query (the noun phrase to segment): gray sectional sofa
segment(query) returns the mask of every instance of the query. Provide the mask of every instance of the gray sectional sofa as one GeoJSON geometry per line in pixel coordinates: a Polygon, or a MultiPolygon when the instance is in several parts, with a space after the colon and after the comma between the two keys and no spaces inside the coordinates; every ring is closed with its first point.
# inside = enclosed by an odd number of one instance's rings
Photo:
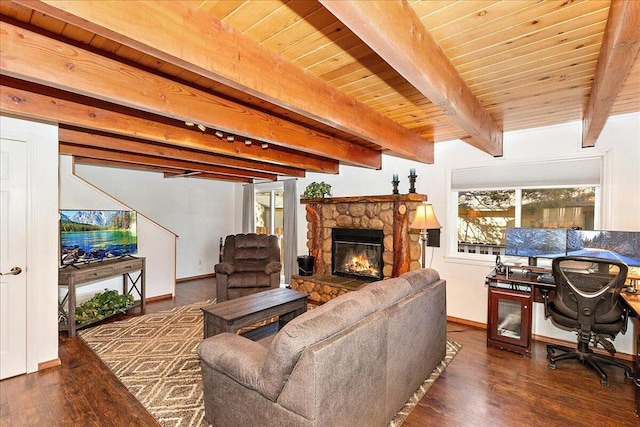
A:
{"type": "Polygon", "coordinates": [[[238,335],[225,333],[205,339],[198,347],[202,370],[206,421],[216,427],[257,426],[314,426],[318,427],[357,426],[387,426],[393,417],[446,355],[446,284],[432,268],[407,272],[400,277],[367,284],[358,290],[338,297],[292,320],[270,340],[255,342],[238,335]]]}

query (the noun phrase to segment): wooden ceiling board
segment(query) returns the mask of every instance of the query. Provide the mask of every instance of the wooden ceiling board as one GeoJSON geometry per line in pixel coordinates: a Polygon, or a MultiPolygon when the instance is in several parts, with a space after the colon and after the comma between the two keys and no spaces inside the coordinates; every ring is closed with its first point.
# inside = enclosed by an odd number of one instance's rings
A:
{"type": "MultiPolygon", "coordinates": [[[[610,0],[520,1],[468,0],[409,0],[410,6],[453,64],[473,93],[503,130],[517,130],[581,119],[588,100],[608,16],[610,0]]],[[[423,95],[323,6],[317,0],[199,0],[189,2],[189,7],[211,15],[314,76],[402,126],[418,133],[426,140],[441,141],[468,137],[467,133],[456,126],[444,112],[423,95]]],[[[31,8],[30,4],[1,0],[0,14],[32,25],[78,43],[89,45],[95,51],[102,51],[191,86],[307,127],[313,132],[322,132],[373,150],[384,150],[378,145],[343,130],[292,111],[285,105],[276,105],[176,65],[31,8]]],[[[611,108],[611,115],[640,111],[640,58],[636,58],[611,108]]],[[[216,46],[211,46],[210,56],[214,56],[216,46]]]]}
{"type": "Polygon", "coordinates": [[[248,31],[253,27],[259,27],[263,20],[268,20],[268,16],[276,11],[283,6],[281,1],[267,0],[260,0],[262,1],[245,2],[240,5],[222,19],[222,21],[239,31],[244,32],[248,31]]]}
{"type": "Polygon", "coordinates": [[[217,0],[213,1],[209,0],[205,0],[198,3],[197,8],[211,14],[213,16],[223,19],[230,14],[244,3],[245,3],[245,0],[227,0],[221,1],[217,0]]]}
{"type": "Polygon", "coordinates": [[[7,16],[18,20],[22,22],[29,22],[34,12],[33,10],[27,7],[8,1],[0,1],[0,13],[7,16]]]}

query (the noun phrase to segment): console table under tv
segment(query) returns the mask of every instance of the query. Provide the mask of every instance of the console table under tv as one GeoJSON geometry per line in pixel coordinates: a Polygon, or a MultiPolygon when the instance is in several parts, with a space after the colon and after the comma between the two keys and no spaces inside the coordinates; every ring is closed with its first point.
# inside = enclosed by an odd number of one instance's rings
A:
{"type": "Polygon", "coordinates": [[[132,307],[140,306],[142,313],[145,309],[145,257],[125,257],[63,267],[59,268],[58,287],[67,287],[67,293],[59,304],[59,313],[67,318],[59,323],[59,330],[68,332],[68,337],[75,337],[77,329],[86,327],[90,324],[80,326],[76,325],[75,315],[76,305],[76,288],[92,283],[98,280],[104,280],[119,276],[123,277],[123,294],[130,294],[135,290],[139,298],[132,307]],[[64,316],[63,306],[68,301],[68,313],[64,316]],[[139,275],[134,279],[130,274],[139,271],[139,275]]]}

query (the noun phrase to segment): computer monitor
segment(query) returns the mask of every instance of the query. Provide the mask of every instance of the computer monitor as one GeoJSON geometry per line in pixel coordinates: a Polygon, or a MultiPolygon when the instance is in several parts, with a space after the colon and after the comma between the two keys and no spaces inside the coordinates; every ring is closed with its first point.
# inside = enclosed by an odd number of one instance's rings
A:
{"type": "Polygon", "coordinates": [[[640,232],[616,231],[590,230],[568,230],[567,235],[567,255],[584,256],[617,260],[621,261],[632,267],[640,267],[640,232]]]}
{"type": "Polygon", "coordinates": [[[548,258],[550,259],[566,255],[566,248],[567,230],[560,228],[513,228],[509,227],[506,232],[506,240],[505,255],[513,256],[528,257],[528,264],[534,267],[537,263],[537,258],[548,258]]]}

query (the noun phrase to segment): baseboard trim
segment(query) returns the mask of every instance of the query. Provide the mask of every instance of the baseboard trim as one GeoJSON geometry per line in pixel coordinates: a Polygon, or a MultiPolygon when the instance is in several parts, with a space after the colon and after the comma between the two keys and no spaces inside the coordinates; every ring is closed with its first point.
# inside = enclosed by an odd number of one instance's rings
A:
{"type": "Polygon", "coordinates": [[[483,323],[473,321],[466,319],[459,318],[451,316],[447,316],[447,321],[456,323],[468,326],[472,326],[481,329],[485,329],[486,331],[487,325],[483,323]]]}
{"type": "Polygon", "coordinates": [[[146,298],[145,301],[146,303],[158,301],[163,300],[170,299],[174,298],[172,294],[163,294],[165,295],[160,295],[146,298]]]}
{"type": "Polygon", "coordinates": [[[54,367],[61,366],[61,360],[58,358],[52,360],[44,362],[38,363],[38,371],[54,367]]]}
{"type": "Polygon", "coordinates": [[[208,273],[202,275],[194,276],[179,278],[176,279],[175,282],[177,284],[181,283],[195,280],[211,278],[215,277],[215,273],[208,273]]]}
{"type": "MultiPolygon", "coordinates": [[[[567,341],[534,334],[532,336],[532,340],[543,342],[550,344],[560,345],[568,347],[573,348],[577,346],[576,342],[567,341]]],[[[615,358],[631,362],[635,361],[634,360],[634,355],[622,352],[615,352],[615,358]]],[[[610,352],[609,354],[605,349],[591,347],[595,353],[607,356],[610,356],[610,352]]]]}

